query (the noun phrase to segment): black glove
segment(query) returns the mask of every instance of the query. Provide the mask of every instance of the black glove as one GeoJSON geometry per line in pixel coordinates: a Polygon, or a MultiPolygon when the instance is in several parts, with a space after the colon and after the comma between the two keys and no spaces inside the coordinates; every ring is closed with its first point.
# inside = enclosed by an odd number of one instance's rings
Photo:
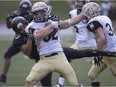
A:
{"type": "Polygon", "coordinates": [[[51,20],[55,21],[59,21],[59,16],[55,15],[51,15],[50,18],[51,20]]]}
{"type": "Polygon", "coordinates": [[[100,65],[102,62],[103,56],[99,55],[99,56],[94,57],[94,64],[98,66],[100,66],[100,65]]]}
{"type": "Polygon", "coordinates": [[[35,29],[33,28],[29,28],[28,33],[27,34],[30,39],[33,39],[33,34],[35,29]]]}

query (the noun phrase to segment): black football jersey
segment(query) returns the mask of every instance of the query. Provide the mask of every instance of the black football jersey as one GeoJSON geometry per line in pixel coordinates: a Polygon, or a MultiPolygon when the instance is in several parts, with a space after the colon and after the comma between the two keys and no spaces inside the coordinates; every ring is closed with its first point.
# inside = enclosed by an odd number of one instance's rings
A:
{"type": "MultiPolygon", "coordinates": [[[[26,35],[18,35],[18,34],[14,37],[13,44],[13,45],[19,47],[19,48],[24,44],[26,44],[28,40],[28,36],[26,35]]],[[[30,58],[35,60],[37,62],[39,59],[39,54],[37,50],[37,47],[34,40],[33,39],[32,46],[32,50],[30,55],[29,56],[30,58]]]]}
{"type": "Polygon", "coordinates": [[[32,13],[24,14],[26,15],[20,14],[22,13],[18,10],[14,11],[12,13],[8,14],[8,17],[7,15],[6,20],[11,22],[12,19],[18,16],[22,16],[23,17],[29,22],[31,22],[33,20],[34,16],[32,13]]]}

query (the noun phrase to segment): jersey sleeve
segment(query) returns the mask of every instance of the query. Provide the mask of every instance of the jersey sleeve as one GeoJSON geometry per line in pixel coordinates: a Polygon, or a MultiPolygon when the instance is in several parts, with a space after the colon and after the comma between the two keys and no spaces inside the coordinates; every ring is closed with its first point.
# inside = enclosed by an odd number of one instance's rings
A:
{"type": "Polygon", "coordinates": [[[24,39],[23,41],[23,36],[18,35],[16,36],[15,36],[13,41],[13,45],[19,47],[20,48],[24,43],[25,45],[24,39]]]}
{"type": "Polygon", "coordinates": [[[7,21],[11,21],[14,17],[16,17],[15,11],[7,15],[6,19],[7,21]]]}
{"type": "Polygon", "coordinates": [[[102,25],[96,20],[92,21],[87,24],[87,29],[92,32],[93,31],[94,31],[100,27],[102,27],[102,25]]]}

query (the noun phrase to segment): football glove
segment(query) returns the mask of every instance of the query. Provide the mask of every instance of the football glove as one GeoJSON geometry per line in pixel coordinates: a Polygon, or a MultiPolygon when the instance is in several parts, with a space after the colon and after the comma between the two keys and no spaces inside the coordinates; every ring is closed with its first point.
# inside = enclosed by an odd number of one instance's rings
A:
{"type": "Polygon", "coordinates": [[[99,55],[99,56],[94,57],[94,65],[100,66],[102,62],[103,56],[99,55]]]}
{"type": "Polygon", "coordinates": [[[50,19],[54,21],[59,21],[59,16],[57,15],[52,15],[51,14],[50,19]]]}
{"type": "Polygon", "coordinates": [[[30,39],[33,39],[34,38],[33,34],[35,29],[34,28],[30,28],[29,27],[28,32],[27,34],[30,39]]]}

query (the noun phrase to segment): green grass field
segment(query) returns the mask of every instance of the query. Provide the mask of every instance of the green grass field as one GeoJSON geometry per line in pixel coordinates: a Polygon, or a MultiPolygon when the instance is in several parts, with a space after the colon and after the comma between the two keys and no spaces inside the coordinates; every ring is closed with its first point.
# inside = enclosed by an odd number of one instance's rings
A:
{"type": "MultiPolygon", "coordinates": [[[[31,60],[23,58],[24,57],[22,53],[20,53],[16,55],[12,58],[12,63],[9,71],[7,77],[7,82],[6,84],[2,83],[0,83],[0,87],[11,86],[9,87],[18,86],[24,86],[25,84],[25,79],[28,74],[29,74],[30,70],[34,64],[35,62],[31,60]]],[[[87,76],[88,70],[89,72],[90,64],[86,62],[85,63],[85,59],[79,59],[71,62],[71,64],[75,71],[78,79],[80,83],[81,83],[85,86],[90,86],[90,82],[88,77],[87,76]]],[[[11,0],[13,1],[5,0],[1,0],[0,3],[0,10],[2,11],[1,13],[0,20],[1,18],[0,23],[5,23],[5,19],[8,13],[14,11],[12,10],[16,10],[19,3],[19,1],[11,0]]],[[[68,6],[65,1],[52,0],[54,1],[50,3],[53,7],[53,11],[52,14],[56,14],[60,16],[61,19],[65,19],[68,18],[68,14],[70,10],[68,6]]],[[[116,87],[116,78],[113,76],[112,75],[108,69],[105,70],[105,71],[101,73],[99,77],[101,82],[101,85],[104,86],[110,87],[112,86],[116,87]]],[[[4,59],[3,57],[5,52],[12,42],[13,41],[6,41],[0,40],[0,74],[1,74],[3,69],[4,59]]],[[[71,46],[71,43],[72,45],[74,41],[73,37],[68,35],[68,36],[65,35],[61,37],[61,40],[62,46],[71,46]]],[[[53,73],[52,83],[53,85],[57,83],[58,78],[59,74],[55,73],[53,73]]],[[[40,83],[37,84],[40,85],[40,83]]],[[[68,84],[66,83],[65,83],[66,85],[68,84]]],[[[30,0],[32,1],[34,0],[30,0]]]]}
{"type": "MultiPolygon", "coordinates": [[[[31,68],[34,64],[34,60],[33,62],[32,60],[23,58],[23,57],[22,53],[20,53],[16,55],[12,58],[12,63],[10,69],[8,73],[7,79],[7,83],[6,84],[2,83],[0,83],[0,85],[1,87],[6,86],[24,86],[25,84],[25,79],[29,72],[31,68]]],[[[85,86],[90,86],[90,82],[88,77],[87,76],[88,71],[90,67],[90,64],[86,62],[85,63],[85,59],[79,59],[77,60],[73,60],[71,63],[71,64],[73,67],[76,73],[78,79],[80,83],[81,83],[85,86]]],[[[100,77],[101,84],[102,86],[106,86],[110,87],[112,86],[116,87],[116,78],[112,76],[112,75],[107,68],[103,73],[101,73],[99,77],[100,77]]],[[[11,43],[11,41],[0,41],[0,73],[2,73],[4,60],[3,59],[3,55],[4,53],[11,43]]],[[[74,39],[72,39],[72,36],[68,36],[69,37],[67,40],[66,36],[61,36],[61,40],[62,46],[69,46],[73,43],[74,39]]],[[[57,81],[59,74],[55,73],[53,73],[52,81],[53,85],[57,83],[57,81]]],[[[40,85],[40,83],[37,84],[40,85]]],[[[65,83],[66,85],[68,84],[66,83],[65,83]]]]}

